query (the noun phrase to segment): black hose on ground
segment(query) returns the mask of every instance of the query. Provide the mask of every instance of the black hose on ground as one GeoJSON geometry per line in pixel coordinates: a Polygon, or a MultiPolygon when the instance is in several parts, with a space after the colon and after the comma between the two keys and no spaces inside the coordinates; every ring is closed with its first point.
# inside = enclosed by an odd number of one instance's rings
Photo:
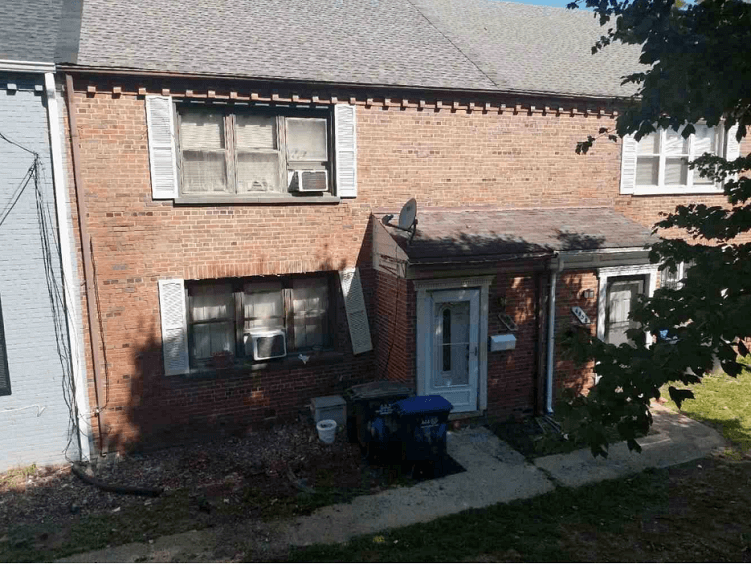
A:
{"type": "Polygon", "coordinates": [[[83,481],[104,491],[120,494],[145,496],[152,497],[157,497],[163,493],[163,488],[138,487],[123,485],[109,484],[89,475],[82,469],[78,466],[74,464],[70,469],[74,474],[83,481]]]}

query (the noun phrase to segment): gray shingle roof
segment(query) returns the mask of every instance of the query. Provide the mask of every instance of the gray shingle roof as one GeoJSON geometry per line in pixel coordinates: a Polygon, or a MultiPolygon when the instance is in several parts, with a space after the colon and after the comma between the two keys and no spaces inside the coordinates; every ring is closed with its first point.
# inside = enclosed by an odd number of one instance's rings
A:
{"type": "Polygon", "coordinates": [[[82,65],[313,81],[478,89],[493,89],[494,85],[454,47],[406,0],[131,0],[86,0],[83,11],[81,40],[78,63],[82,65]]]}
{"type": "Polygon", "coordinates": [[[620,86],[622,76],[639,69],[640,46],[612,45],[593,56],[591,48],[607,28],[602,28],[592,12],[588,11],[487,0],[411,0],[425,16],[464,53],[502,90],[544,92],[607,97],[632,95],[634,86],[620,86]]]}
{"type": "Polygon", "coordinates": [[[593,57],[590,49],[602,31],[591,13],[489,0],[133,0],[85,0],[78,63],[83,66],[340,83],[474,90],[524,91],[611,97],[631,93],[620,86],[620,76],[635,67],[640,48],[615,45],[593,57]]]}
{"type": "Polygon", "coordinates": [[[0,59],[37,62],[54,62],[58,31],[61,15],[62,0],[5,0],[2,4],[2,17],[0,17],[0,59]]]}
{"type": "MultiPolygon", "coordinates": [[[[533,253],[643,247],[658,240],[649,229],[608,208],[562,208],[507,210],[457,208],[453,209],[424,209],[419,211],[417,230],[412,242],[408,244],[409,235],[394,228],[386,228],[413,262],[465,260],[533,253]]],[[[382,215],[375,215],[380,220],[382,215]]]]}

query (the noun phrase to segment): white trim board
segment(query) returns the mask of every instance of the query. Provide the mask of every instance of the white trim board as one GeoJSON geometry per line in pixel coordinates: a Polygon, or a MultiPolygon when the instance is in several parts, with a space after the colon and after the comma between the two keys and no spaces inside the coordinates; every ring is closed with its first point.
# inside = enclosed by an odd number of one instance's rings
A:
{"type": "Polygon", "coordinates": [[[0,71],[35,73],[55,73],[55,63],[10,60],[0,59],[0,71]]]}

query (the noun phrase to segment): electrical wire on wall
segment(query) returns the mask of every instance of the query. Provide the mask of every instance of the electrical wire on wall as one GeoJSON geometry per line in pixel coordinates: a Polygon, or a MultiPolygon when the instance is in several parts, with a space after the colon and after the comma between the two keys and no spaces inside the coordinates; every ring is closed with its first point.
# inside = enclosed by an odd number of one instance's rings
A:
{"type": "MultiPolygon", "coordinates": [[[[80,439],[79,426],[77,414],[78,407],[75,402],[75,382],[73,378],[73,358],[71,354],[71,347],[76,341],[76,335],[67,335],[66,320],[69,313],[58,279],[64,276],[59,266],[61,262],[61,251],[55,236],[55,223],[50,212],[50,205],[45,202],[42,186],[48,185],[41,159],[39,154],[17,143],[0,133],[0,138],[32,155],[34,159],[18,188],[14,191],[8,204],[0,214],[0,227],[4,223],[29,185],[33,184],[37,219],[46,282],[56,340],[56,348],[62,371],[61,381],[63,396],[68,412],[68,441],[62,452],[68,462],[72,462],[69,452],[72,442],[80,439]]],[[[43,407],[38,410],[37,417],[44,411],[43,407]]],[[[74,298],[68,294],[68,301],[74,298]]],[[[80,442],[78,446],[79,454],[81,447],[80,442]]]]}

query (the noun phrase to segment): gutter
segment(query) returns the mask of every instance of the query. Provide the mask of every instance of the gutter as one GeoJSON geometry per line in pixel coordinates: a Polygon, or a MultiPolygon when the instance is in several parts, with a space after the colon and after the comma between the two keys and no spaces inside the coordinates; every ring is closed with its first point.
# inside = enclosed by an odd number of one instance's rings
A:
{"type": "Polygon", "coordinates": [[[563,258],[557,252],[558,263],[555,267],[551,269],[549,304],[547,343],[546,349],[547,353],[546,365],[545,410],[548,415],[553,413],[553,387],[554,365],[555,332],[556,310],[556,289],[558,273],[562,271],[564,263],[563,258]]]}
{"type": "Polygon", "coordinates": [[[63,161],[62,134],[60,127],[60,115],[53,71],[44,74],[47,103],[47,110],[51,148],[51,157],[60,254],[63,286],[63,297],[68,335],[74,395],[75,402],[73,407],[78,433],[78,444],[81,460],[88,461],[90,457],[92,435],[85,373],[85,365],[81,353],[82,349],[78,324],[78,292],[71,284],[78,272],[73,263],[72,230],[68,222],[69,212],[63,161]]]}
{"type": "Polygon", "coordinates": [[[23,73],[54,73],[56,69],[54,63],[42,62],[23,61],[0,59],[0,71],[16,72],[23,73]]]}
{"type": "Polygon", "coordinates": [[[101,405],[105,395],[101,370],[101,362],[97,329],[98,325],[92,256],[91,251],[91,239],[88,231],[87,222],[88,215],[83,184],[80,167],[80,154],[79,139],[77,129],[76,108],[73,89],[73,80],[71,74],[66,74],[66,81],[65,85],[72,155],[72,163],[79,228],[84,266],[84,283],[86,290],[88,322],[94,377],[96,404],[95,412],[98,421],[100,453],[106,454],[108,446],[105,440],[106,428],[104,411],[101,405]]]}

